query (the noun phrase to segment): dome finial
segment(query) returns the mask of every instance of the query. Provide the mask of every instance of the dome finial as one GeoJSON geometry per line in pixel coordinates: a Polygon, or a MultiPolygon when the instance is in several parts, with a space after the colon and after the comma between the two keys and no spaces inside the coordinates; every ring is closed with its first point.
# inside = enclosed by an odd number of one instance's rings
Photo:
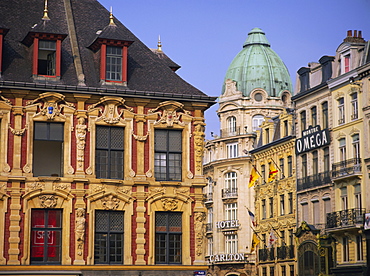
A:
{"type": "Polygon", "coordinates": [[[44,9],[44,13],[42,19],[43,20],[50,20],[50,18],[48,16],[48,5],[47,0],[45,0],[44,9]]]}
{"type": "Polygon", "coordinates": [[[158,48],[157,50],[159,51],[162,51],[162,46],[160,38],[160,34],[158,37],[158,46],[157,44],[158,48]]]}
{"type": "Polygon", "coordinates": [[[117,26],[116,25],[114,22],[113,14],[112,9],[112,5],[110,8],[110,20],[109,25],[113,26],[117,26]]]}

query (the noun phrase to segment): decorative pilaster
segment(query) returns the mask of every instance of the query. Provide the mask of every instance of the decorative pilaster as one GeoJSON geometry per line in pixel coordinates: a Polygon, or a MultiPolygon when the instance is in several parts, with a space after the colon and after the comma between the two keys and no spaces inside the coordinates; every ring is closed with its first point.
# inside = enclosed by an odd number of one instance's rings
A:
{"type": "Polygon", "coordinates": [[[17,135],[17,131],[21,131],[22,129],[22,118],[23,114],[22,99],[22,95],[21,97],[17,97],[15,100],[15,105],[12,109],[12,110],[14,117],[14,134],[13,139],[14,143],[13,150],[13,164],[11,174],[14,175],[21,176],[22,174],[21,163],[21,149],[22,135],[17,135]]]}
{"type": "Polygon", "coordinates": [[[145,239],[145,232],[146,234],[145,224],[146,220],[145,215],[146,211],[145,202],[146,195],[144,190],[145,186],[141,185],[137,185],[137,194],[136,199],[137,197],[136,218],[136,253],[137,257],[136,258],[135,265],[145,265],[146,263],[144,258],[146,252],[145,247],[144,247],[147,241],[145,239]]]}
{"type": "Polygon", "coordinates": [[[19,257],[20,251],[19,244],[20,246],[20,224],[21,218],[20,214],[21,206],[21,194],[20,181],[13,181],[12,184],[10,195],[11,196],[10,213],[9,240],[8,238],[9,245],[9,249],[8,251],[9,257],[7,265],[20,265],[19,257]]]}

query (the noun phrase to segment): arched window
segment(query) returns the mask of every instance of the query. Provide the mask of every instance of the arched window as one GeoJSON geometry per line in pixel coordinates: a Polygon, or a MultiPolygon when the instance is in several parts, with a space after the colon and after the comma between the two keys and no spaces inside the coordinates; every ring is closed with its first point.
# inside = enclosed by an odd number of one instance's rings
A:
{"type": "Polygon", "coordinates": [[[253,115],[252,124],[252,130],[255,131],[259,130],[260,129],[260,125],[262,124],[264,120],[264,116],[262,115],[255,115],[254,117],[253,115]]]}
{"type": "Polygon", "coordinates": [[[232,116],[227,119],[228,129],[229,136],[230,135],[236,135],[236,118],[233,116],[232,116]]]}

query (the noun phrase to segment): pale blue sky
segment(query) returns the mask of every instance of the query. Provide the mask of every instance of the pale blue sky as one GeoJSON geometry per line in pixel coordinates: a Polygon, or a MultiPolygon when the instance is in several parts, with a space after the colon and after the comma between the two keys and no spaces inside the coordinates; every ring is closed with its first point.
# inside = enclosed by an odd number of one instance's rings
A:
{"type": "MultiPolygon", "coordinates": [[[[273,50],[280,56],[288,68],[293,84],[295,81],[296,71],[310,62],[317,61],[324,55],[335,55],[335,50],[346,36],[348,30],[361,30],[363,36],[366,40],[370,40],[370,0],[192,0],[99,0],[108,10],[112,5],[114,15],[142,41],[150,48],[156,48],[159,34],[161,38],[163,51],[173,60],[182,67],[176,72],[188,82],[210,96],[219,96],[226,71],[232,60],[241,49],[249,31],[256,27],[261,28],[265,32],[273,50]]],[[[206,112],[206,138],[210,138],[210,132],[219,133],[218,118],[216,114],[218,103],[206,112]]]]}

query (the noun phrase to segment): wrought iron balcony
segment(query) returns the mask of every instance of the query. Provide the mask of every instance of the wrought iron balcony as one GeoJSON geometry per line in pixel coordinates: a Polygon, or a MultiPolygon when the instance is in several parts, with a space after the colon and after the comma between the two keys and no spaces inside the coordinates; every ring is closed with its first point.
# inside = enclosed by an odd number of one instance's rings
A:
{"type": "Polygon", "coordinates": [[[354,226],[358,224],[362,225],[364,223],[364,219],[365,209],[363,208],[355,208],[353,209],[348,209],[340,211],[329,213],[327,214],[326,219],[326,229],[349,227],[354,226]]]}
{"type": "Polygon", "coordinates": [[[232,198],[237,198],[238,194],[237,192],[237,188],[224,188],[226,189],[222,189],[222,197],[223,199],[232,198]]]}
{"type": "Polygon", "coordinates": [[[274,261],[275,259],[275,248],[273,247],[271,248],[266,248],[260,249],[258,250],[259,258],[260,261],[274,261]]]}
{"type": "Polygon", "coordinates": [[[281,260],[289,259],[293,259],[295,254],[294,253],[294,245],[288,245],[290,246],[284,245],[286,246],[277,247],[277,258],[281,260]]]}
{"type": "Polygon", "coordinates": [[[213,193],[205,193],[204,195],[204,199],[206,203],[214,202],[213,201],[213,193]]]}
{"type": "Polygon", "coordinates": [[[213,228],[213,227],[212,223],[206,223],[206,232],[212,232],[213,228]]]}
{"type": "Polygon", "coordinates": [[[228,129],[220,130],[220,134],[221,138],[236,136],[246,134],[245,130],[244,129],[240,129],[240,127],[238,127],[234,129],[228,129]]]}
{"type": "Polygon", "coordinates": [[[330,171],[326,171],[321,173],[305,177],[297,180],[297,191],[301,191],[303,190],[322,186],[326,184],[331,183],[330,171]]]}
{"type": "Polygon", "coordinates": [[[361,158],[354,158],[352,159],[348,159],[344,161],[339,162],[332,165],[332,177],[334,178],[338,178],[345,177],[361,173],[361,158]]]}

